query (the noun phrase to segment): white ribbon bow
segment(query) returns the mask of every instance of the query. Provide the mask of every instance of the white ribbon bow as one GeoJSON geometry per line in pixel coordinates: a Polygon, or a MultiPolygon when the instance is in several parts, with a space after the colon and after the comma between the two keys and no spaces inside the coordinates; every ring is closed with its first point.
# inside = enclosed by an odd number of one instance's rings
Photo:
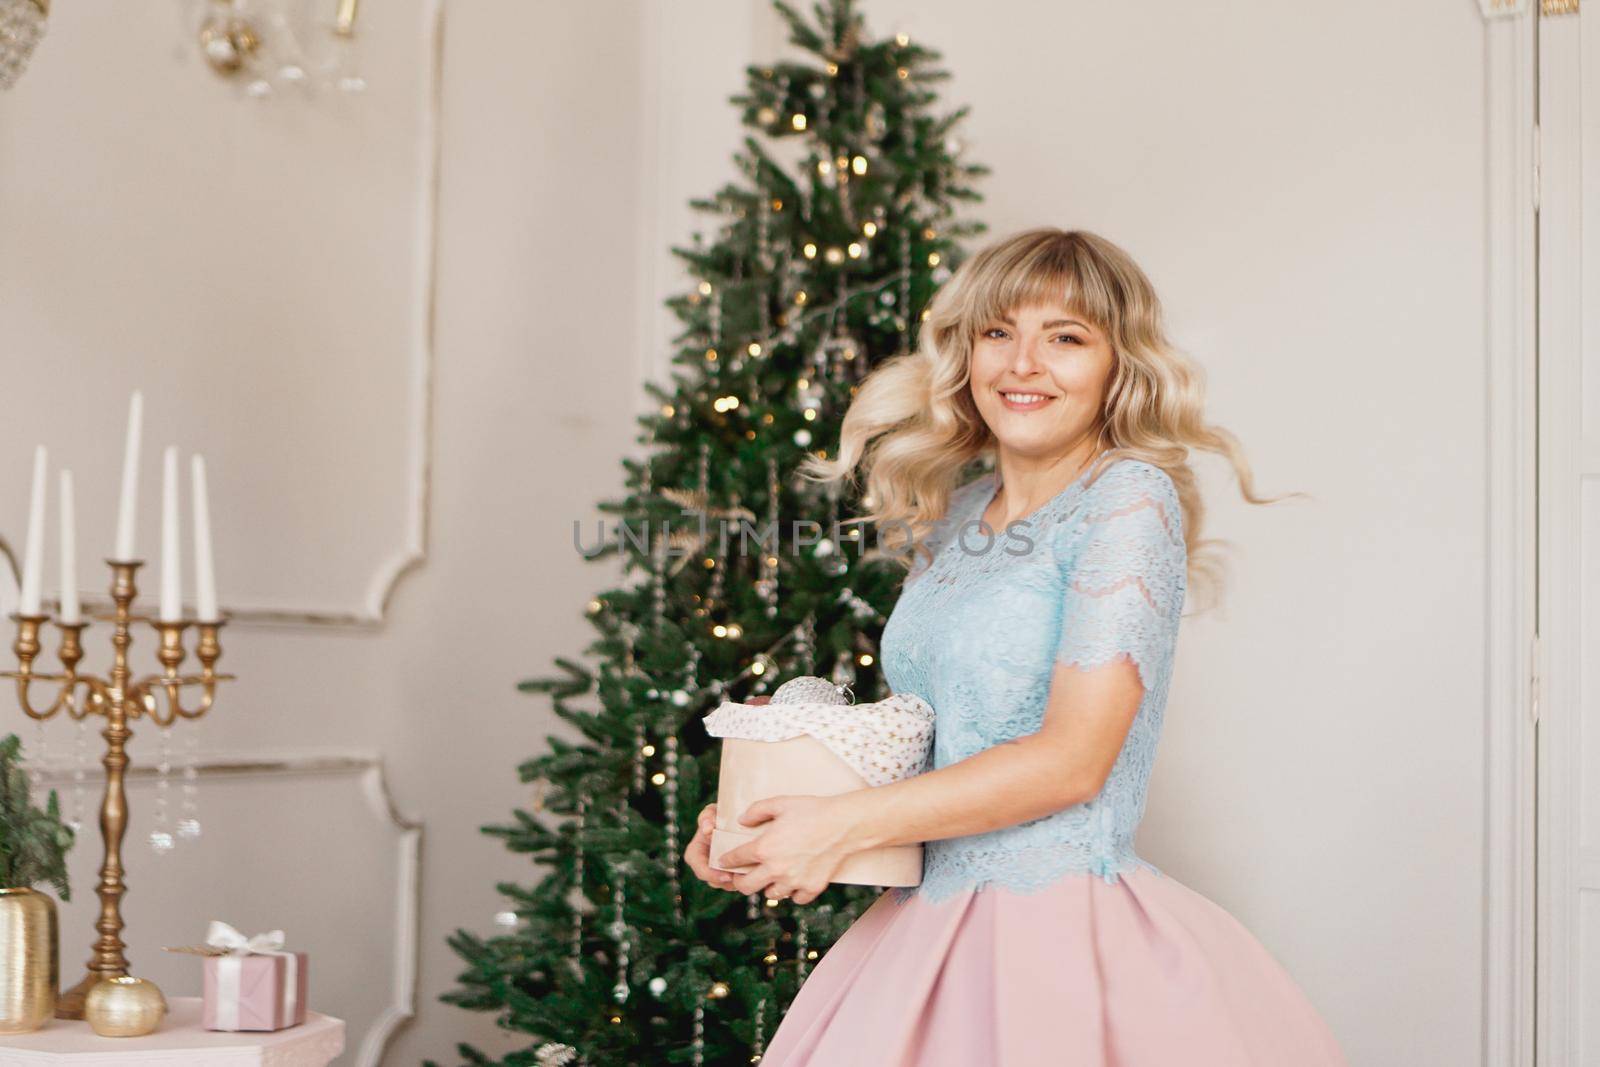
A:
{"type": "Polygon", "coordinates": [[[232,955],[274,954],[283,949],[285,942],[284,930],[279,929],[257,934],[247,939],[237,928],[218,920],[211,920],[205,942],[211,946],[228,950],[232,955]]]}
{"type": "Polygon", "coordinates": [[[284,1025],[292,1025],[298,1010],[298,957],[294,952],[284,951],[285,935],[280,928],[247,938],[230,924],[217,920],[211,920],[205,942],[210,946],[227,950],[228,955],[218,959],[218,981],[217,1026],[229,1030],[237,1029],[242,957],[255,954],[285,957],[284,1025]]]}

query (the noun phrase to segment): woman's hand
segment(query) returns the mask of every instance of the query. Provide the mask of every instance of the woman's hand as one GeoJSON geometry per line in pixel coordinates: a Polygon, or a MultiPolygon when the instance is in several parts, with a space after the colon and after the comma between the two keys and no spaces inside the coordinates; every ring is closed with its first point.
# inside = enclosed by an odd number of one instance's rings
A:
{"type": "MultiPolygon", "coordinates": [[[[714,802],[702,810],[697,820],[697,832],[685,848],[684,859],[696,876],[713,887],[734,891],[733,874],[711,866],[709,856],[711,834],[715,827],[717,808],[714,802]]],[[[745,703],[752,704],[764,704],[770,701],[770,694],[751,698],[745,703]]]]}
{"type": "Polygon", "coordinates": [[[743,826],[766,826],[759,836],[722,854],[723,866],[748,869],[735,872],[732,886],[741,893],[762,892],[771,899],[791,898],[795,904],[808,904],[824,891],[845,859],[855,851],[850,833],[856,815],[850,793],[827,796],[796,795],[770,797],[751,804],[737,820],[743,826]]]}
{"type": "Polygon", "coordinates": [[[684,858],[695,875],[708,884],[716,888],[734,891],[733,876],[730,872],[720,870],[711,866],[709,858],[710,838],[716,822],[716,805],[712,803],[703,809],[698,818],[697,832],[686,847],[684,858]]]}

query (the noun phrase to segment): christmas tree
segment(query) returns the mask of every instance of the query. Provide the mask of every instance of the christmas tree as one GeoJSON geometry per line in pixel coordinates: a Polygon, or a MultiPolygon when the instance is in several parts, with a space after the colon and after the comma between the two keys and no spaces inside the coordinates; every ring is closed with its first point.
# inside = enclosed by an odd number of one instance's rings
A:
{"type": "Polygon", "coordinates": [[[827,0],[808,18],[776,2],[803,60],[749,68],[747,90],[732,98],[750,132],[735,159],[742,179],[691,205],[715,217],[716,240],[672,249],[687,265],[694,284],[668,302],[682,322],[670,387],[646,386],[659,407],[641,418],[644,456],[624,461],[626,497],[597,505],[618,519],[589,555],[622,555],[629,586],[603,592],[587,604],[595,668],[559,657],[557,675],[522,682],[523,691],[545,694],[582,740],[549,736],[549,751],[519,766],[539,797],[507,823],[482,828],[540,863],[543,879],[531,887],[505,883],[507,931],[489,938],[458,929],[448,941],[467,966],[445,1002],[497,1014],[500,1026],[532,1036],[529,1046],[498,1062],[464,1043],[457,1052],[471,1064],[748,1064],[754,1061],[818,957],[877,895],[875,888],[835,885],[808,906],[743,896],[701,884],[681,861],[698,812],[714,798],[719,749],[699,720],[725,700],[744,700],[801,674],[824,674],[863,702],[888,695],[877,672],[876,641],[906,572],[866,524],[848,521],[855,499],[795,473],[807,452],[827,457],[857,383],[877,361],[911,349],[925,303],[959,260],[958,239],[983,232],[982,224],[956,219],[956,202],[979,199],[969,184],[988,169],[962,161],[954,130],[967,109],[935,115],[938,54],[901,35],[870,41],[852,0],[827,0]]]}

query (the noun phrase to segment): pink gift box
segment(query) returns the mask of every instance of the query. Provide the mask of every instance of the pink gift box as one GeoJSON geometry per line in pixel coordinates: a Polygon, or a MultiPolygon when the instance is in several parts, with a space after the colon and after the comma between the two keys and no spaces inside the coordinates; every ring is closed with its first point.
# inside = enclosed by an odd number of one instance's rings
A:
{"type": "Polygon", "coordinates": [[[279,954],[257,953],[246,955],[209,956],[204,958],[202,1024],[205,1029],[227,1031],[275,1031],[302,1023],[306,1020],[308,961],[306,952],[284,952],[279,954]]]}
{"type": "MultiPolygon", "coordinates": [[[[760,799],[783,794],[834,795],[867,787],[862,778],[815,737],[803,735],[784,741],[767,742],[730,737],[723,739],[717,797],[718,818],[710,840],[710,867],[740,873],[748,868],[728,868],[722,865],[722,854],[757,838],[766,828],[745,826],[737,822],[738,816],[751,804],[760,799]]],[[[912,886],[921,883],[924,861],[922,844],[906,844],[865,850],[849,855],[832,876],[830,882],[877,886],[912,886]]]]}
{"type": "MultiPolygon", "coordinates": [[[[781,687],[771,703],[763,706],[726,702],[702,721],[709,734],[722,739],[716,822],[709,844],[709,866],[719,870],[741,870],[724,865],[723,854],[760,836],[766,827],[746,827],[737,820],[756,801],[778,795],[836,795],[884,785],[924,771],[931,753],[934,730],[933,707],[911,693],[896,694],[871,704],[848,705],[832,701],[784,700],[792,681],[781,687]]],[[[915,843],[869,849],[849,855],[832,876],[831,882],[888,887],[919,885],[924,871],[923,845],[915,843]]],[[[812,676],[802,677],[828,691],[836,687],[812,676]]]]}

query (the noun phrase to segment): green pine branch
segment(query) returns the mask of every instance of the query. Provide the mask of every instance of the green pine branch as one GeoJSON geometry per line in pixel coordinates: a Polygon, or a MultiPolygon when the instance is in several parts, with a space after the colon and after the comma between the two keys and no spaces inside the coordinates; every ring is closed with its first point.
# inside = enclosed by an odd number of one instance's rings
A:
{"type": "Polygon", "coordinates": [[[677,321],[666,379],[643,386],[656,408],[636,418],[641,455],[623,460],[624,491],[595,504],[601,514],[649,533],[637,543],[619,535],[587,558],[622,562],[622,582],[590,599],[584,648],[516,687],[544,699],[565,728],[516,766],[520,782],[546,786],[542,801],[479,829],[531,863],[530,881],[495,886],[516,923],[490,935],[458,928],[446,941],[463,966],[444,1002],[495,1016],[498,1025],[530,1040],[498,1060],[464,1043],[455,1050],[464,1064],[538,1064],[540,1047],[556,1041],[578,1049],[577,1067],[690,1062],[697,1011],[705,1066],[746,1064],[777,1025],[812,964],[877,896],[870,887],[834,886],[806,908],[765,903],[702,885],[681,862],[697,812],[714,797],[720,750],[698,720],[724,699],[766,690],[797,673],[847,674],[860,701],[875,699],[883,684],[868,663],[904,572],[850,553],[779,548],[776,599],[758,590],[765,552],[722,551],[715,539],[662,571],[652,551],[666,522],[677,532],[693,527],[679,507],[685,493],[703,494],[710,509],[744,508],[763,526],[775,509],[780,520],[847,518],[857,503],[845,494],[836,501],[792,474],[807,452],[831,453],[857,382],[872,366],[914,345],[921,310],[983,225],[955,215],[988,169],[962,159],[954,136],[966,109],[936,114],[939,53],[905,38],[871,39],[853,0],[823,0],[806,16],[785,2],[775,4],[803,58],[747,68],[745,89],[730,99],[747,133],[732,161],[737,178],[690,202],[706,231],[670,249],[693,281],[665,302],[677,321]],[[769,490],[769,467],[778,470],[777,497],[769,490]]]}
{"type": "Polygon", "coordinates": [[[0,739],[0,888],[30,888],[41,883],[49,883],[63,902],[71,899],[65,857],[74,842],[74,831],[61,821],[56,791],[51,789],[43,811],[32,803],[30,777],[22,765],[21,742],[15,733],[0,739]]]}

